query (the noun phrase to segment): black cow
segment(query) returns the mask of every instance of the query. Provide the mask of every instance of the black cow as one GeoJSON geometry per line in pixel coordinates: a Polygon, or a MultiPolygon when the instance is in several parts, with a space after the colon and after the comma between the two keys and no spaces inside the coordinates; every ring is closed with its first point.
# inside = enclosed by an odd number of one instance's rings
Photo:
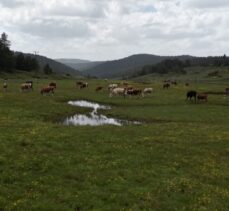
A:
{"type": "Polygon", "coordinates": [[[163,89],[167,88],[165,89],[167,89],[171,86],[169,85],[171,84],[167,83],[163,85],[163,89]]]}
{"type": "Polygon", "coordinates": [[[186,96],[187,96],[186,100],[189,100],[187,99],[192,100],[192,98],[194,98],[196,103],[197,92],[192,90],[190,91],[188,91],[186,96]]]}

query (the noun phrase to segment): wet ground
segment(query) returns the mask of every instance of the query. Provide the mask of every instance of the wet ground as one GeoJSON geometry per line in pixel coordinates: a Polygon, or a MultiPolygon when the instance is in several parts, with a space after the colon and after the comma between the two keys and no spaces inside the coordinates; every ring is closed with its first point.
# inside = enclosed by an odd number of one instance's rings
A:
{"type": "Polygon", "coordinates": [[[88,125],[92,126],[111,125],[120,126],[130,124],[140,124],[139,122],[133,121],[135,122],[114,118],[110,118],[104,115],[100,114],[98,114],[98,110],[101,109],[103,110],[110,109],[112,108],[109,106],[100,105],[100,104],[92,102],[81,100],[79,101],[69,101],[68,104],[74,106],[84,107],[91,108],[94,110],[87,115],[81,114],[77,114],[71,117],[66,118],[64,122],[64,125],[70,125],[81,126],[88,125]]]}

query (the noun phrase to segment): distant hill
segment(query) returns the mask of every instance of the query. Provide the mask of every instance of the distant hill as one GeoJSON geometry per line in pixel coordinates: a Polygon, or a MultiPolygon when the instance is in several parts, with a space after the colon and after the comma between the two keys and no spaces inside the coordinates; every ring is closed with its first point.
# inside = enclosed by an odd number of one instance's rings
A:
{"type": "MultiPolygon", "coordinates": [[[[29,54],[25,54],[32,57],[36,57],[36,58],[39,63],[41,71],[45,65],[48,64],[52,68],[55,73],[60,74],[65,74],[76,75],[80,75],[81,73],[77,70],[70,67],[64,64],[49,58],[39,55],[29,54]]],[[[18,53],[20,52],[16,52],[16,54],[18,53]]]]}
{"type": "Polygon", "coordinates": [[[56,59],[56,61],[60,62],[76,70],[82,71],[93,68],[98,65],[102,64],[104,62],[100,61],[93,61],[77,59],[56,59]]]}
{"type": "Polygon", "coordinates": [[[88,60],[76,59],[66,58],[62,58],[58,59],[54,59],[57,61],[65,64],[72,63],[77,64],[84,63],[88,63],[92,61],[88,60]]]}
{"type": "Polygon", "coordinates": [[[138,55],[134,55],[118,60],[104,62],[93,67],[87,69],[82,73],[85,75],[95,76],[101,78],[120,78],[123,76],[130,75],[140,70],[143,66],[147,65],[151,65],[159,63],[167,59],[175,59],[175,58],[183,61],[188,59],[195,58],[190,56],[185,55],[181,56],[160,56],[148,54],[136,54],[138,55]]]}

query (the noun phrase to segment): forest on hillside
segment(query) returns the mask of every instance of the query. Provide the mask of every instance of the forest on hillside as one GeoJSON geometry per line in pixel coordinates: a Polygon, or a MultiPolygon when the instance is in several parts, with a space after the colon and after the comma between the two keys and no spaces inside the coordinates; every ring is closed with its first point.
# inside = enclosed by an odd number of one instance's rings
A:
{"type": "Polygon", "coordinates": [[[132,77],[136,77],[145,75],[153,73],[165,74],[170,73],[186,74],[185,68],[190,67],[200,66],[201,67],[224,67],[229,66],[229,58],[225,55],[221,56],[209,57],[193,57],[192,59],[188,59],[184,61],[177,59],[168,59],[164,60],[157,64],[143,66],[141,70],[133,74],[132,77]]]}
{"type": "Polygon", "coordinates": [[[8,35],[6,33],[2,33],[0,39],[0,72],[6,72],[11,73],[15,71],[16,70],[27,71],[31,71],[38,70],[39,68],[39,64],[36,58],[22,53],[16,53],[10,49],[11,43],[8,39],[8,35]]]}

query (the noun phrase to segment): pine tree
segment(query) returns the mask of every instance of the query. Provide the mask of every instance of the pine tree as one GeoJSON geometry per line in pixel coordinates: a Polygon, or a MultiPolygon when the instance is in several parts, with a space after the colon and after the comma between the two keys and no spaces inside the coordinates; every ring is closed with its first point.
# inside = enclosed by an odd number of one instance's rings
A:
{"type": "Polygon", "coordinates": [[[48,65],[50,64],[46,64],[43,69],[44,73],[47,74],[52,74],[53,72],[52,68],[48,65]]]}
{"type": "Polygon", "coordinates": [[[0,40],[0,70],[6,71],[8,72],[12,71],[14,63],[13,53],[10,49],[10,42],[6,33],[2,33],[0,40]]]}

